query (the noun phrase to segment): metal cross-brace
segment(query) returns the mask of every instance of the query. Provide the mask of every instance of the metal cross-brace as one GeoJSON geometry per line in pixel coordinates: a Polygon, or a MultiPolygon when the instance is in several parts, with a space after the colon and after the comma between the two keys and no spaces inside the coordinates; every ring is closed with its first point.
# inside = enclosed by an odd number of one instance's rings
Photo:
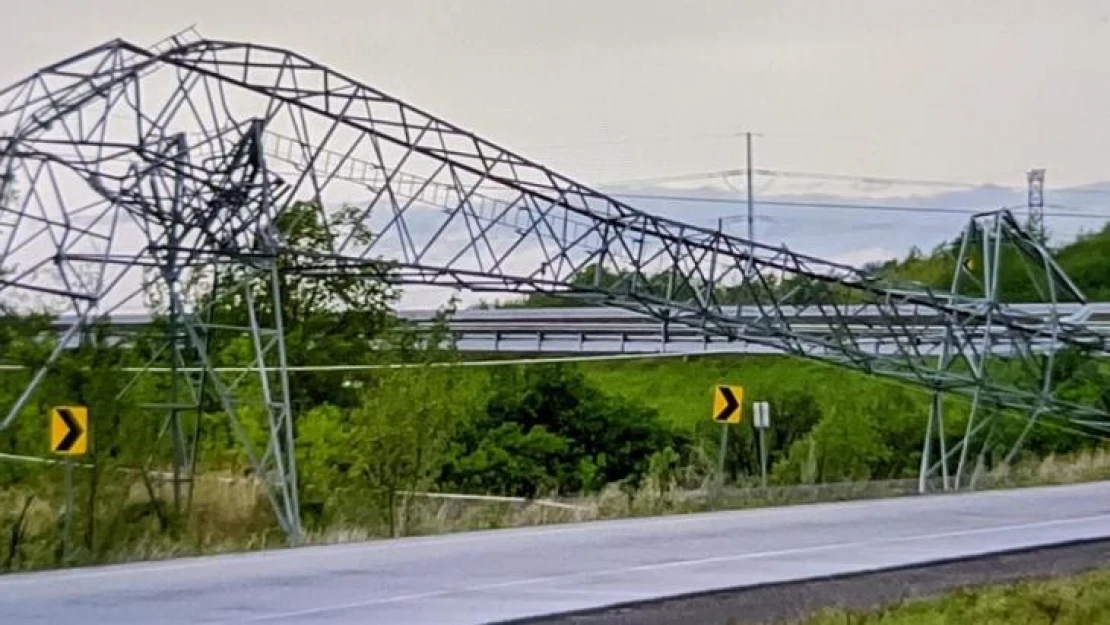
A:
{"type": "Polygon", "coordinates": [[[1104,436],[1110,425],[1105,406],[1065,400],[1053,394],[1052,359],[1060,350],[1105,354],[1105,338],[1055,311],[1056,302],[1085,302],[1040,242],[1024,233],[1007,210],[975,217],[950,290],[917,285],[695,225],[648,214],[294,52],[250,43],[184,39],[150,50],[116,40],[42,70],[0,93],[0,159],[22,195],[3,209],[6,228],[0,228],[0,265],[14,269],[0,279],[0,293],[33,293],[79,314],[74,329],[133,300],[144,290],[143,270],[158,276],[169,294],[171,326],[182,331],[177,351],[198,362],[234,424],[241,417],[240,396],[257,395],[269,436],[265,442],[240,437],[257,474],[265,480],[283,528],[293,536],[300,531],[280,284],[299,276],[362,275],[367,279],[485,291],[553,294],[636,311],[716,337],[754,343],[923,387],[937,394],[926,442],[939,434],[940,463],[925,443],[921,481],[939,472],[945,485],[962,485],[988,418],[970,417],[963,442],[949,449],[940,394],[966,396],[975,410],[1104,436]],[[255,282],[246,292],[223,284],[221,292],[242,293],[251,314],[246,328],[254,363],[261,374],[255,387],[219,377],[208,354],[219,323],[202,321],[207,303],[183,287],[202,275],[244,275],[255,282]],[[1045,314],[1030,314],[1005,305],[996,275],[1004,257],[975,256],[979,268],[963,269],[972,245],[1025,259],[1047,289],[1045,314]],[[319,207],[328,236],[328,246],[302,250],[274,236],[281,218],[294,205],[319,207]],[[795,328],[784,306],[794,307],[827,327],[823,336],[795,328]],[[984,272],[979,289],[969,288],[970,271],[984,272]]]}
{"type": "MultiPolygon", "coordinates": [[[[987,324],[1016,289],[1023,288],[1039,302],[1047,304],[1046,317],[1055,322],[1060,322],[1057,306],[1064,303],[1086,303],[1083,294],[1058,265],[1036,235],[1022,228],[1009,212],[981,214],[971,219],[961,237],[951,285],[951,293],[981,299],[987,324]]],[[[985,409],[981,387],[972,390],[963,437],[949,451],[944,433],[943,391],[933,391],[922,455],[919,489],[924,492],[939,474],[941,490],[973,488],[985,469],[988,454],[994,445],[1005,444],[994,436],[999,413],[985,409]],[[934,438],[940,453],[933,459],[934,438]]],[[[973,355],[966,364],[981,373],[995,364],[996,354],[1005,353],[1012,368],[1020,367],[1035,386],[1030,401],[1020,410],[1025,422],[1020,434],[1009,445],[1001,460],[1002,466],[1012,463],[1033,427],[1049,415],[1054,403],[1056,349],[1036,349],[1036,345],[994,332],[984,332],[971,344],[962,347],[973,355]]],[[[937,362],[938,370],[950,368],[955,362],[956,338],[951,331],[937,362]]],[[[1100,428],[1102,422],[1077,416],[1068,426],[1100,428]]],[[[1068,323],[1082,323],[1086,318],[1082,313],[1068,323]]]]}
{"type": "MultiPolygon", "coordinates": [[[[206,385],[211,387],[228,418],[255,475],[265,486],[281,527],[294,543],[302,538],[291,410],[279,277],[275,260],[280,251],[269,237],[259,235],[258,223],[271,223],[281,197],[282,181],[266,169],[260,143],[262,126],[255,121],[245,125],[240,139],[230,146],[223,165],[213,168],[222,174],[218,185],[206,185],[211,194],[195,193],[203,201],[183,211],[185,191],[180,179],[187,159],[177,159],[174,211],[159,215],[170,237],[148,247],[164,259],[159,265],[166,290],[167,337],[173,351],[170,386],[176,396],[180,377],[190,379],[199,366],[201,376],[197,384],[190,384],[193,404],[182,406],[171,400],[171,433],[178,409],[189,408],[200,412],[206,385]],[[207,292],[218,298],[243,297],[248,315],[247,326],[216,323],[211,314],[220,300],[211,299],[197,309],[199,302],[188,302],[180,271],[207,263],[195,253],[199,250],[215,249],[224,254],[243,254],[247,271],[227,290],[219,289],[216,274],[207,292]],[[216,370],[209,347],[215,335],[248,338],[258,376],[255,386],[247,383],[246,375],[231,379],[216,370]],[[261,395],[256,405],[266,434],[265,441],[252,440],[242,423],[241,412],[250,408],[249,395],[261,395]],[[207,244],[198,248],[181,245],[194,233],[207,244]],[[269,302],[257,302],[256,290],[268,294],[269,302]],[[257,289],[258,279],[268,282],[267,289],[257,289]]],[[[189,478],[195,465],[195,448],[190,459],[189,478]]],[[[185,138],[178,136],[178,145],[184,150],[185,138]]],[[[191,443],[195,444],[200,432],[195,431],[191,443]]]]}
{"type": "MultiPolygon", "coordinates": [[[[26,139],[19,149],[9,149],[9,157],[27,177],[34,192],[24,199],[16,220],[33,225],[9,233],[7,259],[36,244],[53,244],[53,259],[19,274],[5,285],[69,299],[78,319],[0,423],[5,426],[19,414],[73,335],[155,287],[161,289],[165,337],[147,366],[170,369],[166,401],[142,406],[167,415],[160,432],[170,437],[175,508],[191,502],[200,415],[206,391],[215,393],[255,473],[266,487],[282,527],[293,541],[301,537],[286,358],[275,258],[281,251],[264,242],[282,201],[282,180],[266,169],[260,143],[262,126],[255,119],[209,134],[192,146],[185,134],[147,134],[126,153],[127,164],[114,170],[104,167],[107,158],[59,160],[49,150],[52,142],[38,137],[26,139]],[[187,285],[214,269],[211,254],[249,256],[248,280],[259,274],[272,284],[264,307],[254,301],[253,281],[232,290],[249,301],[249,324],[241,327],[214,324],[210,317],[213,301],[200,310],[187,285]],[[247,388],[241,379],[228,380],[215,371],[209,348],[214,333],[248,337],[260,373],[257,385],[247,388]],[[40,178],[55,180],[75,173],[96,196],[89,205],[100,212],[90,221],[104,228],[76,228],[59,184],[51,187],[50,202],[43,202],[40,178]],[[239,415],[251,406],[249,394],[259,395],[260,420],[268,434],[265,441],[251,441],[239,415]],[[130,240],[143,243],[121,254],[114,251],[128,240],[122,223],[129,218],[137,230],[130,240]],[[107,303],[129,277],[139,285],[115,302],[107,303]],[[98,271],[99,280],[84,280],[90,267],[98,271]],[[195,413],[190,428],[182,422],[186,413],[195,413]],[[50,208],[62,209],[58,219],[47,214],[50,208]],[[44,276],[42,270],[50,265],[55,271],[44,276]],[[253,450],[259,443],[265,448],[261,455],[253,450]],[[53,277],[61,288],[48,286],[53,277]]],[[[73,141],[67,146],[77,152],[91,147],[87,142],[73,141]]],[[[126,388],[132,388],[142,372],[126,388]]]]}

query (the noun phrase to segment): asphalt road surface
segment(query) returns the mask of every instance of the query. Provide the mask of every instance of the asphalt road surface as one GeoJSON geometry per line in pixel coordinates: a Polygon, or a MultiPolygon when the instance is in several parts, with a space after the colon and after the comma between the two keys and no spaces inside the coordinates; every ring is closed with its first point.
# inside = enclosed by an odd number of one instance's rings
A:
{"type": "Polygon", "coordinates": [[[852,573],[1110,536],[1110,482],[1071,486],[816,505],[494,531],[336,546],[316,547],[0,577],[0,623],[69,623],[117,625],[252,623],[332,625],[397,623],[406,625],[488,623],[698,592],[852,573]]]}

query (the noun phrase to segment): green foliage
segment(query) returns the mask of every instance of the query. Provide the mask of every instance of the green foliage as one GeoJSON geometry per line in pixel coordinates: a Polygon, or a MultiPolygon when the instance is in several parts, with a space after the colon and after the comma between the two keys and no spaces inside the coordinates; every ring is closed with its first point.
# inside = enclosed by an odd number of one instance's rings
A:
{"type": "Polygon", "coordinates": [[[938,625],[960,623],[974,623],[978,625],[1009,625],[1014,623],[1068,625],[1085,625],[1110,622],[1110,573],[1102,570],[1073,577],[1046,581],[1032,581],[977,589],[969,588],[957,590],[937,599],[913,601],[874,612],[825,611],[805,621],[805,625],[841,625],[848,622],[857,625],[938,625]]]}
{"type": "MultiPolygon", "coordinates": [[[[212,288],[186,284],[214,307],[211,321],[228,327],[249,325],[248,293],[264,326],[273,319],[275,285],[280,293],[289,363],[339,366],[324,372],[295,372],[290,376],[304,517],[314,531],[353,526],[368,535],[408,534],[414,490],[532,496],[594,493],[613,483],[659,489],[678,483],[694,486],[715,469],[720,426],[710,421],[710,388],[722,382],[746,387],[745,410],[756,400],[770,401],[773,415],[767,437],[772,482],[790,484],[907,477],[916,473],[929,396],[921,390],[843,370],[781,357],[714,357],[480,369],[433,366],[457,360],[441,323],[424,332],[402,322],[391,311],[398,294],[382,278],[389,267],[377,264],[357,274],[346,270],[297,280],[246,266],[216,277],[212,288]],[[372,371],[344,369],[342,365],[420,365],[372,371]]],[[[122,368],[140,365],[163,338],[158,327],[133,350],[111,346],[99,327],[85,334],[79,347],[66,352],[11,428],[0,433],[0,452],[44,456],[47,407],[61,402],[89,404],[94,420],[93,452],[77,478],[79,562],[102,562],[157,545],[168,553],[204,551],[228,541],[257,546],[275,538],[275,528],[257,491],[239,502],[206,483],[192,509],[177,515],[168,504],[168,488],[140,470],[167,468],[166,410],[146,405],[172,395],[167,378],[125,376],[122,368]]],[[[0,553],[0,565],[12,568],[60,564],[57,555],[60,470],[0,462],[0,539],[21,545],[0,553]]],[[[280,235],[303,252],[276,258],[278,269],[294,267],[308,254],[325,254],[347,236],[367,237],[348,209],[327,216],[316,203],[293,205],[279,224],[280,235]]],[[[201,430],[200,473],[242,480],[247,464],[229,422],[210,388],[199,413],[184,416],[184,428],[201,430]]],[[[0,351],[6,364],[38,365],[55,345],[48,317],[0,315],[0,351]]],[[[1105,370],[1080,353],[1062,352],[1053,365],[1061,399],[1110,406],[1110,385],[1105,370]]],[[[1061,250],[1061,261],[1088,293],[1110,292],[1110,275],[1087,260],[1110,255],[1110,229],[1061,250]]],[[[573,280],[581,290],[630,286],[682,298],[701,288],[672,275],[628,276],[588,267],[573,280]]],[[[955,266],[950,244],[875,269],[894,278],[946,287],[955,266]]],[[[237,409],[248,438],[258,447],[265,442],[266,418],[257,375],[251,374],[236,390],[237,409]]],[[[726,471],[737,482],[759,474],[759,454],[748,420],[731,433],[726,471]]],[[[211,337],[211,355],[217,366],[253,363],[255,346],[246,335],[229,333],[211,337]]],[[[1089,443],[1064,431],[1036,427],[1027,445],[1033,454],[1069,452],[1089,443]]],[[[0,405],[12,406],[31,376],[29,371],[0,372],[0,405]]],[[[963,433],[968,402],[952,398],[945,403],[945,430],[952,442],[963,433]]],[[[774,288],[806,290],[821,297],[852,298],[843,288],[790,279],[774,288]]],[[[1036,285],[1017,274],[1005,278],[1007,296],[1033,299],[1036,285]]],[[[574,300],[537,295],[515,305],[581,304],[574,300]]],[[[1014,439],[1024,425],[1021,420],[1003,420],[1000,440],[1014,439]]],[[[731,303],[746,303],[751,295],[733,286],[717,294],[731,303]]],[[[1003,367],[998,375],[1021,375],[1003,367]]]]}
{"type": "MultiPolygon", "coordinates": [[[[604,390],[659,409],[661,418],[678,431],[687,432],[702,450],[701,457],[716,457],[720,430],[710,419],[711,393],[714,384],[739,384],[745,388],[745,412],[753,401],[767,400],[772,405],[771,426],[767,433],[768,456],[775,482],[837,481],[855,476],[902,477],[915,471],[923,424],[928,410],[928,394],[913,388],[824,365],[775,356],[705,357],[682,359],[655,359],[614,364],[588,363],[581,367],[604,390]],[[846,460],[824,459],[842,451],[841,436],[862,446],[846,460]],[[816,453],[820,470],[805,478],[805,468],[816,453]]],[[[745,413],[744,423],[731,431],[726,469],[733,476],[759,474],[758,444],[745,413]]],[[[958,411],[953,411],[952,430],[960,424],[958,411]]]]}
{"type": "Polygon", "coordinates": [[[489,492],[506,495],[529,496],[554,492],[567,493],[594,491],[608,483],[624,480],[638,481],[649,469],[653,454],[663,449],[683,446],[681,437],[662,425],[655,410],[619,397],[603,393],[576,368],[559,365],[545,365],[519,369],[499,370],[494,375],[495,390],[478,417],[469,421],[454,441],[451,454],[443,469],[443,485],[466,492],[489,492]]]}
{"type": "MultiPolygon", "coordinates": [[[[277,258],[278,277],[276,283],[270,273],[239,265],[220,275],[214,288],[200,300],[212,303],[212,319],[221,324],[242,327],[250,326],[250,313],[244,289],[249,290],[253,298],[256,316],[264,326],[272,325],[275,286],[280,294],[287,356],[291,363],[333,363],[359,365],[374,362],[375,352],[370,346],[394,332],[400,332],[402,324],[391,309],[398,299],[398,292],[373,274],[337,270],[322,276],[299,276],[292,280],[284,270],[298,266],[314,254],[326,254],[340,245],[347,236],[363,238],[369,235],[354,220],[354,212],[344,209],[329,215],[317,204],[301,202],[293,205],[283,212],[276,226],[280,237],[295,253],[285,253],[277,258]]],[[[290,375],[293,404],[304,410],[326,403],[350,406],[357,403],[357,395],[332,379],[323,379],[310,373],[297,372],[290,375]]],[[[228,336],[223,342],[217,341],[214,346],[217,362],[235,365],[250,361],[252,349],[247,336],[228,336]]]]}
{"type": "Polygon", "coordinates": [[[302,480],[302,499],[316,526],[339,522],[388,525],[390,536],[397,532],[397,498],[401,492],[425,490],[434,487],[448,447],[457,429],[474,409],[480,389],[475,376],[457,375],[450,369],[424,367],[401,371],[388,371],[377,376],[359,391],[360,403],[350,409],[327,404],[318,406],[305,413],[300,422],[298,459],[302,480]]]}
{"type": "MultiPolygon", "coordinates": [[[[1105,270],[1110,264],[1110,224],[1098,231],[1084,234],[1074,241],[1052,251],[1057,264],[1091,301],[1104,301],[1110,298],[1110,272],[1105,270]]],[[[960,244],[957,240],[940,244],[927,255],[915,249],[901,261],[891,260],[877,266],[878,273],[893,280],[918,282],[937,289],[949,289],[952,285],[960,244]]],[[[1044,265],[1023,255],[1012,243],[1001,247],[999,286],[1001,299],[1008,302],[1024,302],[1047,301],[1050,295],[1044,275],[1044,265]]],[[[983,259],[980,242],[973,239],[970,254],[970,270],[965,275],[981,278],[983,259]]],[[[967,295],[982,295],[976,280],[961,279],[960,292],[967,295]]]]}
{"type": "Polygon", "coordinates": [[[581,295],[590,291],[612,288],[623,281],[627,280],[629,276],[622,274],[615,274],[594,263],[584,267],[571,277],[569,283],[578,293],[578,297],[570,297],[541,293],[534,293],[521,298],[498,302],[497,306],[505,308],[554,308],[598,305],[590,301],[581,299],[581,295]]]}
{"type": "MultiPolygon", "coordinates": [[[[648,276],[639,276],[627,271],[617,273],[591,265],[579,271],[570,281],[578,292],[560,296],[536,294],[496,304],[503,307],[562,307],[591,305],[589,291],[596,289],[631,289],[677,300],[688,300],[705,286],[690,283],[679,275],[664,271],[648,276]]],[[[914,246],[905,257],[871,264],[868,268],[880,277],[894,284],[916,284],[943,291],[951,290],[956,272],[961,240],[943,242],[927,253],[914,246]]],[[[1097,232],[1084,234],[1075,241],[1053,251],[1058,264],[1091,301],[1110,300],[1110,274],[1105,268],[1110,265],[1110,224],[1097,232]]],[[[1028,256],[1010,242],[1000,247],[998,287],[1001,300],[1011,302],[1036,302],[1049,300],[1050,292],[1041,261],[1028,256]]],[[[780,279],[768,274],[765,278],[768,287],[781,296],[789,292],[795,300],[819,298],[844,302],[860,301],[860,294],[853,290],[799,276],[780,279]]],[[[969,296],[982,296],[982,241],[972,237],[969,247],[967,271],[963,272],[957,286],[958,293],[969,296]]],[[[750,304],[756,301],[748,287],[720,285],[715,289],[716,302],[728,305],[750,304]]]]}
{"type": "Polygon", "coordinates": [[[1110,223],[1099,231],[1082,235],[1074,242],[1058,250],[1056,254],[1057,261],[1073,281],[1083,289],[1088,298],[1093,301],[1110,301],[1110,272],[1106,271],[1110,264],[1110,223]]]}

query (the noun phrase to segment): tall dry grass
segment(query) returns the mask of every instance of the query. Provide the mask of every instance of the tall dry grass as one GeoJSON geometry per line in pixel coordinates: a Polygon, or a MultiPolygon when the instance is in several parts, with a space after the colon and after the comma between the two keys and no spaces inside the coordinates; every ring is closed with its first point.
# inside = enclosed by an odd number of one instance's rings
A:
{"type": "MultiPolygon", "coordinates": [[[[68,563],[58,557],[62,497],[56,490],[23,486],[0,489],[0,570],[28,570],[75,564],[86,564],[163,559],[184,556],[264,549],[286,545],[273,523],[269,502],[256,480],[230,474],[209,474],[197,476],[192,505],[186,515],[172,517],[172,485],[162,482],[148,485],[134,476],[114,480],[104,496],[112,498],[97,507],[92,544],[81,542],[85,527],[76,523],[77,543],[68,563]],[[170,520],[169,527],[161,524],[150,498],[151,491],[170,520]]],[[[486,500],[479,497],[440,499],[433,496],[408,494],[398,497],[395,528],[381,522],[336,523],[309,531],[304,542],[311,544],[331,544],[411,536],[621,518],[836,501],[911,496],[917,492],[917,479],[786,486],[731,485],[719,488],[708,477],[693,489],[651,479],[636,489],[613,485],[591,496],[529,500],[486,500]]],[[[1051,456],[981,476],[978,488],[991,489],[1069,483],[1110,479],[1110,453],[1101,449],[1068,456],[1051,456]]]]}

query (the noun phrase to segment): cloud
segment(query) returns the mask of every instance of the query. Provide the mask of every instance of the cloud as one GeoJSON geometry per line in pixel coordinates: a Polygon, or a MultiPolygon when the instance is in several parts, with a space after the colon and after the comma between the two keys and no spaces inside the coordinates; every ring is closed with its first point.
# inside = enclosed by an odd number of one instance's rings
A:
{"type": "Polygon", "coordinates": [[[858,267],[874,262],[887,260],[898,256],[898,252],[881,247],[874,246],[833,255],[829,260],[858,267]]]}

